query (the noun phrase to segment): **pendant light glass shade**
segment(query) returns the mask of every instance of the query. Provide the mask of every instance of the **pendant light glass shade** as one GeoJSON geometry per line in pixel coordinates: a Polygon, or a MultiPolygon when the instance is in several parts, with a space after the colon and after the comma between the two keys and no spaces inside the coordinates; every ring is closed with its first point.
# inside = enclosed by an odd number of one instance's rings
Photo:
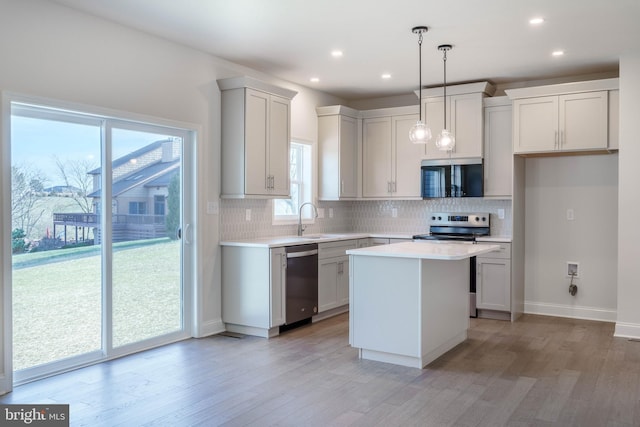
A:
{"type": "Polygon", "coordinates": [[[414,144],[426,144],[433,137],[430,129],[422,120],[422,116],[421,112],[422,108],[422,99],[421,92],[422,88],[421,79],[422,74],[421,67],[421,57],[423,33],[428,32],[428,27],[424,26],[420,26],[412,28],[412,32],[419,35],[418,45],[419,47],[419,117],[417,123],[410,129],[409,136],[410,141],[414,144]]]}
{"type": "Polygon", "coordinates": [[[412,143],[417,144],[426,144],[432,138],[432,134],[430,129],[422,120],[418,120],[416,124],[410,129],[409,138],[412,143]]]}
{"type": "Polygon", "coordinates": [[[448,129],[443,129],[436,139],[435,144],[438,149],[442,151],[452,151],[455,146],[455,139],[454,134],[447,130],[448,129]]]}
{"type": "Polygon", "coordinates": [[[443,85],[444,91],[444,123],[443,128],[441,132],[436,139],[435,144],[438,149],[442,151],[452,151],[455,146],[455,137],[453,133],[447,130],[446,115],[447,108],[446,85],[446,70],[447,52],[452,49],[451,45],[446,44],[438,46],[438,49],[443,52],[444,83],[443,85]]]}

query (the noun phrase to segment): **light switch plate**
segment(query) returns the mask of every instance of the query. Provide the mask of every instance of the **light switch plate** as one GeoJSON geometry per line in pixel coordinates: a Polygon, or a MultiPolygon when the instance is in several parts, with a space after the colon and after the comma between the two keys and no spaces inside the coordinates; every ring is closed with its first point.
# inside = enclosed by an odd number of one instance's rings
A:
{"type": "Polygon", "coordinates": [[[329,218],[333,218],[334,214],[333,208],[329,208],[329,218]]]}
{"type": "Polygon", "coordinates": [[[391,213],[391,214],[393,218],[397,218],[398,214],[398,212],[397,208],[392,208],[391,213]]]}
{"type": "Polygon", "coordinates": [[[318,208],[317,210],[319,220],[320,219],[324,218],[325,214],[325,212],[324,208],[318,208]]]}
{"type": "Polygon", "coordinates": [[[207,201],[206,211],[208,215],[215,215],[219,214],[219,206],[218,202],[212,201],[207,201]]]}
{"type": "Polygon", "coordinates": [[[251,221],[251,209],[246,209],[245,212],[245,217],[246,221],[251,221]]]}
{"type": "Polygon", "coordinates": [[[505,217],[505,210],[503,209],[498,209],[498,218],[500,219],[504,219],[505,217]]]}

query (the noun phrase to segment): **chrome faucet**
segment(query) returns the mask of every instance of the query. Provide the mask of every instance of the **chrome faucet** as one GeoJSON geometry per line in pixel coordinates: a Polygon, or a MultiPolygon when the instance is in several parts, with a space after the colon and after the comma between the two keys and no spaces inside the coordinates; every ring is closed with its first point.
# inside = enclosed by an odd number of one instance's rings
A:
{"type": "Polygon", "coordinates": [[[319,217],[318,216],[317,208],[316,207],[313,203],[309,202],[304,202],[306,203],[301,204],[299,208],[299,212],[298,225],[297,234],[298,236],[302,236],[304,231],[306,227],[302,225],[302,208],[306,205],[310,205],[313,207],[315,218],[319,217]]]}

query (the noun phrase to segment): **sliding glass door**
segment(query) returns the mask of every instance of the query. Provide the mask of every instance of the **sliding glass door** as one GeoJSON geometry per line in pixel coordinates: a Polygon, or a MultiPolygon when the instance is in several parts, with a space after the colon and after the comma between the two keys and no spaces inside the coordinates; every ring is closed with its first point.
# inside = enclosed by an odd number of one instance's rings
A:
{"type": "Polygon", "coordinates": [[[113,329],[113,347],[120,347],[148,340],[181,330],[183,322],[182,307],[181,252],[181,156],[184,139],[174,136],[113,127],[111,143],[114,160],[111,172],[111,216],[112,263],[113,329]]]}
{"type": "Polygon", "coordinates": [[[62,360],[73,360],[77,363],[100,356],[102,351],[102,303],[101,244],[93,238],[98,222],[92,212],[89,195],[91,188],[89,170],[101,167],[101,120],[17,104],[12,106],[11,129],[11,215],[13,315],[13,367],[16,372],[31,370],[35,375],[49,369],[58,369],[62,360]]]}
{"type": "Polygon", "coordinates": [[[185,217],[190,218],[190,179],[185,179],[183,164],[189,161],[193,147],[192,134],[187,130],[99,116],[14,101],[11,105],[11,185],[13,358],[14,382],[18,383],[47,374],[176,340],[188,335],[185,319],[188,296],[184,266],[191,262],[185,217]]]}

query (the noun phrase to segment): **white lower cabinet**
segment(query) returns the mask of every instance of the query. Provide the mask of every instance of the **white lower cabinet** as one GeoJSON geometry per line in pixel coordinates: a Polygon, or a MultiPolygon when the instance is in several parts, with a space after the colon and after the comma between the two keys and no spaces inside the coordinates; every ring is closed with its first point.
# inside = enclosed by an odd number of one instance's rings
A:
{"type": "Polygon", "coordinates": [[[500,243],[501,250],[488,253],[476,258],[476,307],[480,309],[511,312],[511,248],[509,243],[500,243]]]}
{"type": "Polygon", "coordinates": [[[357,248],[361,248],[370,247],[371,245],[370,238],[361,238],[363,239],[358,239],[357,244],[357,248]]]}
{"type": "Polygon", "coordinates": [[[400,238],[384,238],[376,237],[378,238],[373,237],[375,238],[369,238],[368,241],[369,241],[367,246],[374,246],[391,244],[396,243],[412,241],[412,239],[400,238]]]}
{"type": "Polygon", "coordinates": [[[227,246],[222,246],[222,319],[228,331],[265,337],[270,337],[279,334],[279,326],[285,323],[285,296],[286,256],[284,248],[270,248],[227,246]]]}
{"type": "Polygon", "coordinates": [[[318,246],[319,258],[318,271],[318,309],[319,313],[325,312],[329,310],[348,305],[349,303],[349,258],[346,254],[347,250],[358,248],[358,240],[348,240],[335,242],[321,243],[318,246]]]}

